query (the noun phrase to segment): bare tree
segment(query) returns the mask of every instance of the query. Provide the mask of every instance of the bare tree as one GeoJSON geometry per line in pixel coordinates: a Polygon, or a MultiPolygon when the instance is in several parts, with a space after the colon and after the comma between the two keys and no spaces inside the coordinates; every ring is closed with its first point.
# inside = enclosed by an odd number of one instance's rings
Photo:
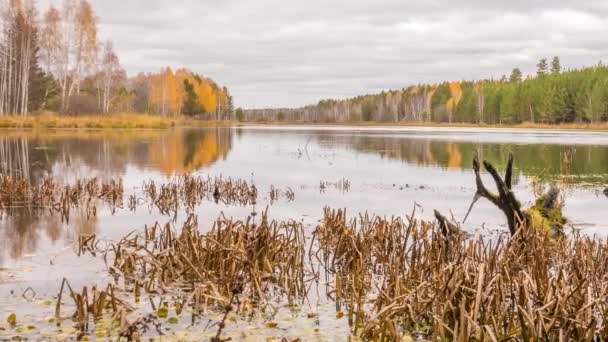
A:
{"type": "Polygon", "coordinates": [[[100,71],[97,78],[98,82],[98,89],[101,107],[100,107],[103,113],[109,113],[112,99],[117,86],[122,79],[125,78],[125,72],[121,67],[118,58],[113,49],[113,44],[108,40],[104,45],[103,56],[100,71]]]}
{"type": "Polygon", "coordinates": [[[89,0],[64,0],[61,12],[52,7],[45,14],[43,22],[43,36],[48,40],[41,46],[47,65],[48,71],[54,73],[61,91],[61,108],[64,112],[69,109],[69,99],[75,93],[79,93],[82,80],[93,72],[97,56],[97,20],[89,0]]]}
{"type": "Polygon", "coordinates": [[[11,0],[0,9],[1,24],[0,57],[0,115],[11,113],[24,115],[28,112],[29,94],[29,79],[35,58],[36,48],[35,8],[32,0],[19,1],[11,0]]]}

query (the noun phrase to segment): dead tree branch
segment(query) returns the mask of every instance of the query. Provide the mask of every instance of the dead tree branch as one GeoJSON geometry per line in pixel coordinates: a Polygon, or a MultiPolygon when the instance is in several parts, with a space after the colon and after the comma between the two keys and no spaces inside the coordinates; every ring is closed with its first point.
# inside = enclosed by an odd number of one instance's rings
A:
{"type": "Polygon", "coordinates": [[[481,165],[479,159],[479,154],[476,152],[473,162],[473,169],[475,173],[477,189],[471,204],[463,222],[467,219],[474,205],[480,198],[484,198],[488,200],[502,211],[507,218],[509,228],[511,235],[514,235],[518,224],[524,219],[520,204],[515,197],[512,191],[512,179],[513,155],[510,154],[505,173],[504,180],[499,174],[495,167],[490,163],[484,160],[483,163],[485,170],[492,176],[497,188],[498,194],[493,193],[486,188],[481,178],[481,165]]]}

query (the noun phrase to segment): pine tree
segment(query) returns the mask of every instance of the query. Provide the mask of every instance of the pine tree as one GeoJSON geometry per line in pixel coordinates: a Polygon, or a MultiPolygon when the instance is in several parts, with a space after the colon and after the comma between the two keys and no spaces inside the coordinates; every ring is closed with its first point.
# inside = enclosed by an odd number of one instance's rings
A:
{"type": "Polygon", "coordinates": [[[182,114],[187,115],[194,115],[201,114],[203,111],[199,102],[198,96],[195,91],[192,82],[191,84],[186,78],[183,83],[184,83],[185,96],[182,108],[182,114]]]}
{"type": "Polygon", "coordinates": [[[548,69],[547,59],[544,58],[540,60],[536,66],[537,66],[537,73],[539,76],[544,75],[547,73],[548,69]]]}
{"type": "Polygon", "coordinates": [[[509,81],[514,83],[515,82],[520,82],[522,79],[522,73],[520,69],[518,68],[514,68],[510,76],[509,81]]]}
{"type": "Polygon", "coordinates": [[[561,71],[561,65],[560,60],[558,56],[555,56],[552,61],[551,66],[551,73],[554,74],[559,74],[561,71]]]}

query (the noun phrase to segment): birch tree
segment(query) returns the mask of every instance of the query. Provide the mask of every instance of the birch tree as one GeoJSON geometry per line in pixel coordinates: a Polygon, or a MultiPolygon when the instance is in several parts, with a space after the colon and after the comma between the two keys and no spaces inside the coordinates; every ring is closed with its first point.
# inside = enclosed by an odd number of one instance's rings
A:
{"type": "Polygon", "coordinates": [[[100,72],[97,77],[98,83],[98,94],[100,101],[100,107],[103,113],[109,113],[114,92],[116,91],[116,87],[124,77],[125,74],[120,65],[118,56],[114,53],[113,44],[108,40],[104,45],[102,61],[100,67],[100,72]]]}
{"type": "Polygon", "coordinates": [[[17,0],[11,0],[0,9],[1,22],[0,85],[0,116],[9,113],[25,115],[29,112],[29,91],[31,70],[36,61],[36,43],[35,9],[32,0],[21,1],[17,0]]]}

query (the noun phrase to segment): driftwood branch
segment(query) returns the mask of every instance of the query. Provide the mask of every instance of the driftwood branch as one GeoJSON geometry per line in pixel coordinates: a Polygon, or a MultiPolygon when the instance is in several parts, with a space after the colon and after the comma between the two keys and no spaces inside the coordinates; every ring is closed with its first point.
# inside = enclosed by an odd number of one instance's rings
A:
{"type": "Polygon", "coordinates": [[[467,219],[475,203],[481,198],[485,198],[500,209],[504,213],[507,218],[509,228],[511,235],[514,235],[517,227],[517,224],[523,220],[520,203],[517,201],[512,191],[512,179],[513,155],[510,154],[505,173],[504,180],[499,174],[495,167],[490,163],[484,160],[483,165],[485,169],[492,177],[497,188],[498,194],[493,193],[486,188],[481,177],[481,165],[477,151],[473,161],[473,168],[476,179],[476,185],[477,189],[471,204],[463,222],[467,219]]]}

